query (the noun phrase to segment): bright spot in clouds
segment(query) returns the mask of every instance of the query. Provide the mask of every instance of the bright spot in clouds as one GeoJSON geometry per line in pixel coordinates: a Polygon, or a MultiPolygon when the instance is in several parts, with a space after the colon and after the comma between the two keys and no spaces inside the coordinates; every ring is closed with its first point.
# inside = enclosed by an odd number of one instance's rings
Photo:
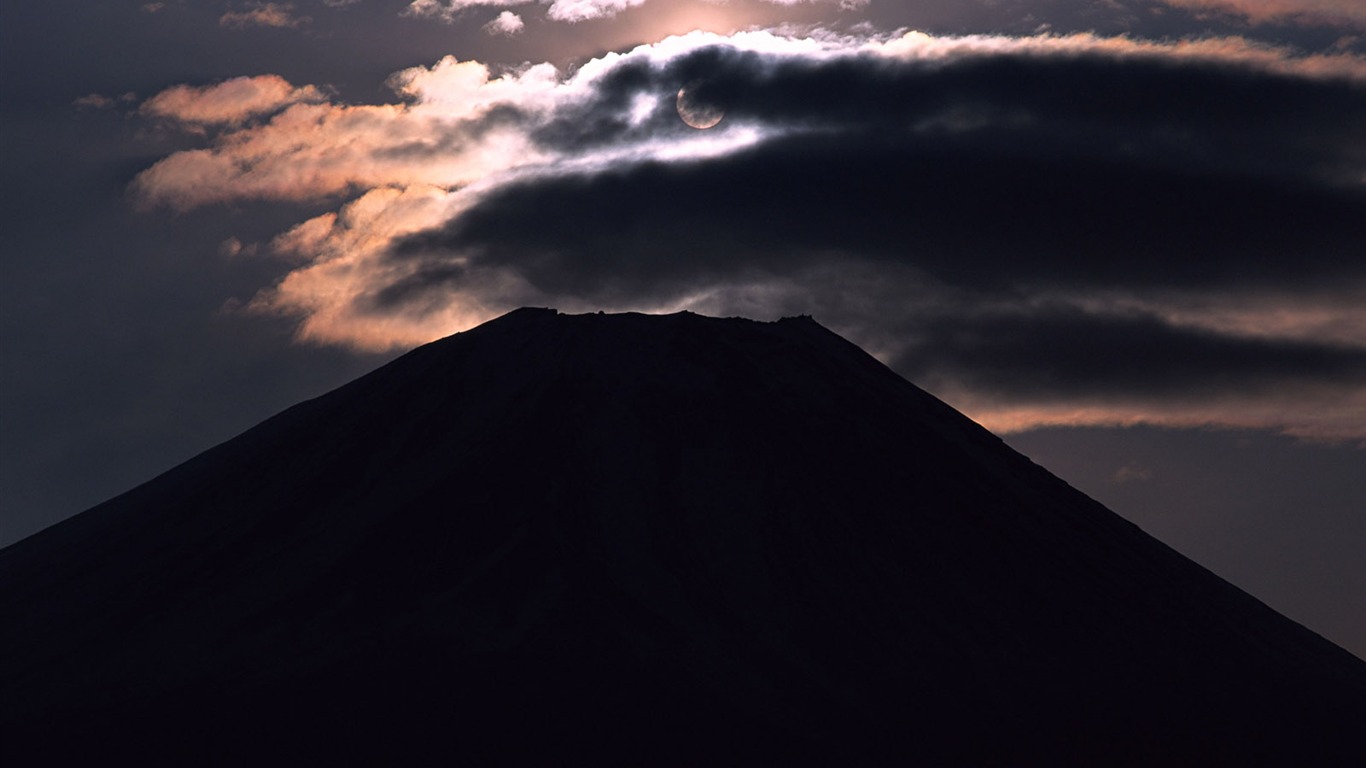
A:
{"type": "Polygon", "coordinates": [[[524,28],[524,23],[520,16],[510,11],[504,11],[484,26],[484,30],[490,34],[510,36],[522,32],[524,28]]]}

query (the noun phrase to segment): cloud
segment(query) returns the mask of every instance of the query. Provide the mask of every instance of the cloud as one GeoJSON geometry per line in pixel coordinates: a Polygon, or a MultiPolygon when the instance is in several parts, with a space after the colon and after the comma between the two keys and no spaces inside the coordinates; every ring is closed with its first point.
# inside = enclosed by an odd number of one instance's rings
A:
{"type": "MultiPolygon", "coordinates": [[[[484,306],[474,294],[468,302],[450,302],[434,296],[429,302],[415,302],[404,312],[375,312],[367,310],[371,297],[385,286],[383,255],[394,240],[426,229],[448,217],[454,208],[453,194],[439,187],[415,184],[371,190],[338,210],[309,220],[280,235],[271,246],[276,254],[303,263],[272,288],[262,291],[248,305],[253,312],[303,318],[299,331],[300,339],[322,343],[343,343],[361,349],[383,350],[393,348],[396,339],[409,346],[430,339],[432,325],[468,328],[499,312],[500,304],[496,301],[484,306]]],[[[498,285],[489,285],[490,296],[499,296],[498,285]]]]}
{"type": "Polygon", "coordinates": [[[119,105],[133,102],[137,100],[137,95],[129,91],[114,97],[96,93],[92,93],[81,96],[73,100],[72,105],[80,109],[95,109],[100,110],[111,109],[119,105]]]}
{"type": "Polygon", "coordinates": [[[558,21],[577,22],[601,18],[610,18],[625,10],[644,4],[645,0],[553,0],[547,7],[547,17],[558,21]]]}
{"type": "Polygon", "coordinates": [[[310,16],[293,16],[294,7],[292,3],[249,3],[244,10],[225,12],[219,19],[219,25],[231,29],[243,29],[250,26],[259,26],[279,28],[295,28],[311,22],[310,16]]]}
{"type": "Polygon", "coordinates": [[[472,8],[489,7],[499,8],[527,6],[538,2],[547,6],[547,17],[558,21],[575,22],[611,17],[629,8],[642,5],[646,0],[414,0],[404,12],[409,15],[436,18],[449,22],[454,20],[462,11],[472,8]]]}
{"type": "MultiPolygon", "coordinates": [[[[844,10],[854,10],[866,7],[871,0],[832,0],[838,3],[839,7],[844,10]]],[[[773,5],[788,6],[792,6],[806,4],[814,4],[828,1],[826,0],[763,0],[773,5]]]]}
{"type": "Polygon", "coordinates": [[[196,126],[223,124],[239,124],[247,120],[277,111],[292,104],[323,101],[325,97],[321,90],[313,86],[296,87],[275,74],[252,77],[236,77],[211,86],[196,87],[182,84],[164,90],[144,102],[139,109],[142,114],[196,126]]]}
{"type": "Polygon", "coordinates": [[[454,20],[459,13],[470,8],[485,7],[499,8],[520,7],[532,4],[536,0],[413,0],[404,10],[404,15],[434,18],[449,22],[454,20]]]}
{"type": "Polygon", "coordinates": [[[509,11],[504,11],[483,27],[488,34],[511,36],[522,32],[524,28],[524,23],[520,16],[509,11]]]}
{"type": "Polygon", "coordinates": [[[1134,482],[1145,482],[1152,479],[1153,475],[1152,471],[1142,465],[1135,462],[1131,462],[1117,469],[1110,478],[1111,483],[1122,484],[1134,482]]]}
{"type": "Polygon", "coordinates": [[[1366,60],[1346,54],[1307,56],[1234,38],[1160,43],[1092,36],[784,36],[752,31],[725,37],[696,33],[592,60],[567,73],[545,64],[503,72],[450,58],[394,75],[395,104],[296,103],[259,123],[224,127],[203,147],[170,155],[138,176],[133,189],[146,203],[188,207],[235,200],[352,198],[336,211],[301,223],[273,243],[291,272],[250,301],[251,309],[299,318],[301,339],[371,349],[413,345],[466,327],[518,305],[753,315],[812,314],[994,429],[1007,431],[1045,424],[1211,424],[1270,427],[1308,437],[1366,441],[1366,267],[1366,60]],[[726,111],[727,121],[709,132],[692,131],[677,117],[673,96],[684,83],[726,111]]]}
{"type": "Polygon", "coordinates": [[[381,187],[415,184],[449,187],[470,184],[516,164],[533,162],[544,154],[520,128],[530,114],[546,108],[537,98],[557,88],[555,69],[545,64],[495,78],[484,65],[447,57],[431,68],[414,68],[394,74],[389,83],[406,102],[380,105],[293,104],[263,123],[220,133],[211,147],[172,154],[140,174],[132,185],[135,193],[144,203],[185,209],[238,199],[313,200],[381,187]]]}
{"type": "Polygon", "coordinates": [[[96,93],[92,93],[77,98],[71,103],[76,107],[84,109],[109,109],[114,107],[118,103],[115,99],[96,93]]]}
{"type": "Polygon", "coordinates": [[[1167,4],[1198,11],[1213,11],[1241,16],[1254,23],[1290,23],[1339,25],[1366,29],[1366,4],[1358,0],[1164,0],[1167,4]]]}
{"type": "Polygon", "coordinates": [[[906,329],[911,341],[890,360],[893,366],[935,391],[969,409],[988,427],[1005,432],[1045,425],[1160,423],[1175,426],[1276,427],[1288,433],[1308,437],[1366,441],[1366,345],[1345,346],[1311,341],[1236,337],[1170,324],[1157,317],[1084,311],[1075,307],[1019,306],[981,314],[963,312],[917,322],[906,329]]]}

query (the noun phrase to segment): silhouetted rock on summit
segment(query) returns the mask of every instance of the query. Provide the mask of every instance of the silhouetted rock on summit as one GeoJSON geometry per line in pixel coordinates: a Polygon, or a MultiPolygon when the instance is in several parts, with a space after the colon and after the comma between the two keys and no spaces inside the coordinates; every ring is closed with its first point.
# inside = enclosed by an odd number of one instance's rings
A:
{"type": "Polygon", "coordinates": [[[0,552],[0,737],[7,765],[125,756],[162,764],[749,764],[1350,765],[1366,754],[1366,665],[1196,566],[1015,453],[990,434],[806,317],[766,323],[688,315],[561,315],[551,310],[522,310],[423,347],[340,389],[292,408],[144,485],[0,552]]]}

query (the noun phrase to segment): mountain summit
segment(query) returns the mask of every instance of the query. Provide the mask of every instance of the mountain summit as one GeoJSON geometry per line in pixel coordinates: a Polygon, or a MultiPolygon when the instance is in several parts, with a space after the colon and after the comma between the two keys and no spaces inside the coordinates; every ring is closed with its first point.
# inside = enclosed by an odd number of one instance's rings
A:
{"type": "Polygon", "coordinates": [[[0,552],[0,757],[7,766],[122,757],[163,764],[880,765],[1358,765],[1366,750],[1366,665],[1197,566],[1016,453],[992,435],[807,317],[766,323],[692,315],[567,315],[527,308],[418,349],[333,392],[296,406],[127,493],[0,552]]]}

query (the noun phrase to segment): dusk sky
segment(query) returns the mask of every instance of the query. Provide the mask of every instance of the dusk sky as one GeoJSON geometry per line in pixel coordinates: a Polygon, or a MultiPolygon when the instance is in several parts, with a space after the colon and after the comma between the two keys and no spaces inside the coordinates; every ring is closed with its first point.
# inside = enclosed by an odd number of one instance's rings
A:
{"type": "Polygon", "coordinates": [[[368,0],[89,2],[55,1],[0,10],[0,168],[5,196],[0,281],[0,545],[8,544],[136,485],[300,400],[320,394],[413,347],[530,304],[579,311],[694,312],[768,319],[807,313],[998,434],[1056,474],[1280,611],[1366,658],[1366,31],[1363,0],[1035,0],[764,2],[757,0],[368,0]]]}

